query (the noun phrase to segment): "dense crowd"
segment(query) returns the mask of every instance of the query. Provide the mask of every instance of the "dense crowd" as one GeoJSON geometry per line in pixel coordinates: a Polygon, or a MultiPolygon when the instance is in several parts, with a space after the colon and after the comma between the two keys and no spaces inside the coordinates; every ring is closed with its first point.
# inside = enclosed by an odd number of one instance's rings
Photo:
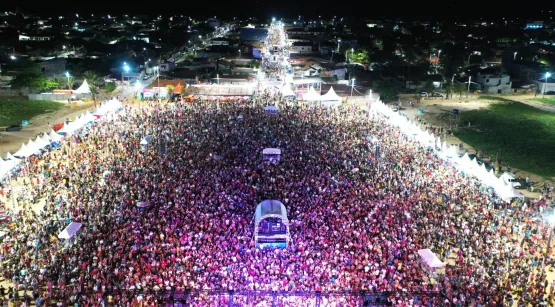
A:
{"type": "MultiPolygon", "coordinates": [[[[197,101],[193,104],[154,107],[141,109],[128,107],[84,129],[79,136],[79,142],[31,159],[18,174],[26,189],[18,195],[18,203],[30,204],[42,198],[46,201],[43,211],[24,210],[20,213],[24,221],[8,233],[1,250],[3,276],[12,281],[15,289],[25,288],[41,302],[60,297],[83,306],[97,306],[102,299],[119,306],[156,303],[156,295],[138,295],[120,290],[208,289],[298,291],[367,291],[391,292],[390,301],[396,306],[421,305],[445,306],[447,301],[459,306],[500,306],[509,292],[521,293],[523,298],[539,303],[546,288],[540,254],[548,233],[536,216],[546,205],[509,205],[499,201],[472,178],[465,177],[389,125],[383,116],[368,114],[354,107],[333,110],[282,106],[278,116],[265,115],[262,106],[253,107],[251,102],[220,105],[218,110],[213,103],[197,101]],[[254,208],[264,199],[280,199],[288,209],[293,244],[286,249],[256,249],[252,237],[254,208]],[[430,248],[448,263],[445,275],[435,278],[423,269],[415,252],[422,248],[430,248]],[[72,246],[54,239],[69,221],[78,221],[84,224],[72,246]],[[282,160],[278,163],[262,163],[261,150],[267,147],[282,148],[282,160]],[[158,141],[167,138],[167,155],[160,155],[158,141]],[[153,135],[153,143],[145,148],[138,143],[147,135],[153,135]],[[367,139],[369,134],[380,140],[378,152],[367,139]],[[415,296],[411,292],[432,292],[415,296]]],[[[211,297],[199,295],[192,298],[192,306],[226,306],[228,296],[211,297]]],[[[237,306],[269,306],[271,298],[235,296],[237,306]]],[[[346,296],[326,299],[329,306],[353,306],[357,300],[346,296]]],[[[308,306],[312,299],[304,301],[282,299],[281,306],[308,306]]]]}

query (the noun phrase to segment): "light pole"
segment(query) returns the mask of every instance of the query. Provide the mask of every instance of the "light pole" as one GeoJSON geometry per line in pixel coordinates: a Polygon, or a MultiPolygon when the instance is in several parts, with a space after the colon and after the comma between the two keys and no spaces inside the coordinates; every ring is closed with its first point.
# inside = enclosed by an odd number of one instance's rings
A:
{"type": "Polygon", "coordinates": [[[338,39],[337,42],[338,42],[337,47],[337,52],[339,52],[340,48],[341,39],[338,39]]]}
{"type": "Polygon", "coordinates": [[[68,89],[71,90],[70,83],[70,75],[68,71],[66,71],[65,76],[67,77],[68,89]]]}
{"type": "MultiPolygon", "coordinates": [[[[349,62],[348,59],[348,50],[346,50],[346,54],[345,55],[346,59],[345,63],[349,62]]],[[[351,49],[351,53],[353,56],[354,52],[354,48],[351,49]]]]}
{"type": "Polygon", "coordinates": [[[545,98],[545,94],[547,85],[547,82],[548,78],[552,75],[548,72],[546,72],[545,75],[545,82],[543,88],[543,97],[541,98],[545,98]]]}
{"type": "Polygon", "coordinates": [[[514,52],[514,60],[516,60],[516,56],[518,52],[514,52]]]}
{"type": "Polygon", "coordinates": [[[471,81],[471,76],[469,76],[468,84],[467,93],[467,99],[469,94],[471,81]]]}
{"type": "MultiPolygon", "coordinates": [[[[130,68],[125,61],[124,64],[123,68],[126,74],[127,73],[128,73],[130,69],[130,68]]],[[[124,73],[122,73],[122,87],[124,84],[124,73]]]]}
{"type": "Polygon", "coordinates": [[[456,74],[453,74],[451,81],[451,84],[455,83],[454,82],[454,77],[458,74],[454,73],[456,74]]]}
{"type": "Polygon", "coordinates": [[[355,78],[352,78],[351,81],[351,92],[350,96],[352,97],[353,93],[355,78]]]}
{"type": "Polygon", "coordinates": [[[547,247],[544,257],[544,260],[542,264],[542,271],[540,272],[543,272],[545,268],[549,252],[549,250],[551,247],[551,243],[553,235],[553,227],[555,223],[555,215],[551,215],[547,218],[548,222],[549,232],[549,236],[548,240],[547,247]]]}
{"type": "Polygon", "coordinates": [[[438,62],[439,64],[440,56],[442,50],[438,50],[438,62]]]}

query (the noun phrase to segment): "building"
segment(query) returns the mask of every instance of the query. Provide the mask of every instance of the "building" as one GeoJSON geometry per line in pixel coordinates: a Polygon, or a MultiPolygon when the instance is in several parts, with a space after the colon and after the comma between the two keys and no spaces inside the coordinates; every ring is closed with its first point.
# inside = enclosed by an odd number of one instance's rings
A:
{"type": "Polygon", "coordinates": [[[19,37],[19,41],[38,41],[36,42],[43,41],[49,41],[53,39],[54,37],[55,36],[44,35],[34,34],[24,35],[20,34],[19,37]]]}
{"type": "Polygon", "coordinates": [[[57,59],[53,59],[45,61],[39,63],[39,66],[41,73],[48,77],[52,77],[61,76],[65,74],[66,70],[66,66],[67,62],[65,58],[55,58],[57,59]]]}
{"type": "Polygon", "coordinates": [[[300,42],[294,42],[290,48],[290,53],[311,53],[313,52],[312,47],[312,43],[300,42]]]}
{"type": "Polygon", "coordinates": [[[173,86],[173,94],[177,94],[181,93],[183,87],[187,85],[186,80],[176,79],[174,80],[156,80],[146,87],[137,92],[137,98],[141,99],[150,98],[155,98],[159,96],[164,99],[170,98],[168,94],[168,88],[173,86]]]}
{"type": "Polygon", "coordinates": [[[531,22],[527,22],[525,28],[527,30],[541,29],[544,28],[544,22],[542,21],[529,21],[531,22]]]}
{"type": "Polygon", "coordinates": [[[555,80],[552,75],[548,78],[544,77],[540,79],[534,80],[533,83],[537,85],[540,93],[544,94],[548,92],[555,92],[555,80]]]}
{"type": "Polygon", "coordinates": [[[298,98],[302,98],[302,96],[308,92],[311,87],[319,94],[320,94],[323,81],[320,77],[294,77],[292,81],[294,88],[293,92],[294,91],[297,97],[298,98]]]}
{"type": "Polygon", "coordinates": [[[214,28],[218,28],[220,25],[220,21],[218,19],[214,18],[209,18],[207,21],[207,22],[210,26],[214,28]]]}
{"type": "Polygon", "coordinates": [[[160,66],[160,71],[172,71],[176,69],[176,64],[173,58],[169,58],[167,63],[161,63],[160,66]]]}
{"type": "Polygon", "coordinates": [[[482,87],[483,93],[494,94],[503,94],[511,92],[512,84],[511,80],[509,75],[505,73],[495,72],[491,73],[486,71],[487,72],[481,71],[483,72],[478,72],[477,77],[477,81],[482,87]]]}

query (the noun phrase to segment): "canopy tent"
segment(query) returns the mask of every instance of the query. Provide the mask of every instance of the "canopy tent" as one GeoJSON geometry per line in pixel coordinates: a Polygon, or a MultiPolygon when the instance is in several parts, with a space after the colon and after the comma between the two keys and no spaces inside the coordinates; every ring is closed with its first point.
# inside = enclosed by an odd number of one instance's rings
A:
{"type": "Polygon", "coordinates": [[[27,144],[22,144],[22,147],[15,153],[13,154],[15,155],[13,156],[26,158],[31,156],[37,153],[37,151],[33,143],[30,140],[31,146],[30,148],[27,144]]]}
{"type": "Polygon", "coordinates": [[[429,249],[420,249],[422,250],[418,250],[418,255],[420,256],[420,260],[422,264],[426,267],[426,269],[433,273],[444,267],[445,265],[444,263],[440,261],[438,257],[429,249]]]}
{"type": "Polygon", "coordinates": [[[273,115],[277,115],[279,111],[279,109],[275,106],[271,105],[264,107],[264,113],[266,114],[273,115]]]}
{"type": "Polygon", "coordinates": [[[258,204],[255,213],[255,232],[254,236],[257,247],[271,246],[285,248],[287,246],[291,239],[289,231],[289,223],[285,206],[280,201],[274,200],[265,200],[258,204]]]}
{"type": "Polygon", "coordinates": [[[337,95],[333,88],[334,87],[330,87],[329,91],[325,94],[321,96],[321,101],[336,101],[340,102],[342,99],[341,97],[337,95]]]}
{"type": "Polygon", "coordinates": [[[12,160],[18,162],[19,162],[20,159],[19,159],[14,156],[9,152],[6,155],[6,160],[12,160]]]}
{"type": "Polygon", "coordinates": [[[281,150],[277,148],[265,148],[263,151],[263,161],[280,161],[281,155],[281,150]]]}
{"type": "Polygon", "coordinates": [[[140,145],[148,145],[150,144],[152,140],[152,136],[147,136],[140,141],[140,145]]]}
{"type": "Polygon", "coordinates": [[[308,101],[320,101],[321,99],[321,95],[320,95],[315,91],[313,87],[310,87],[309,91],[305,94],[303,96],[303,100],[308,101]]]}
{"type": "Polygon", "coordinates": [[[85,78],[85,80],[84,81],[78,89],[74,91],[74,94],[89,94],[91,93],[89,84],[88,83],[85,78]]]}
{"type": "Polygon", "coordinates": [[[9,160],[5,161],[0,158],[0,180],[4,178],[8,173],[9,172],[17,165],[17,161],[13,160],[9,160]]]}
{"type": "Polygon", "coordinates": [[[296,95],[292,90],[289,84],[287,84],[283,86],[282,91],[282,96],[285,97],[296,96],[296,95]]]}
{"type": "Polygon", "coordinates": [[[58,236],[58,238],[63,239],[72,239],[82,226],[82,224],[77,222],[71,222],[58,236]]]}
{"type": "Polygon", "coordinates": [[[64,138],[63,137],[57,133],[53,130],[49,133],[49,136],[52,142],[57,142],[64,138]]]}
{"type": "Polygon", "coordinates": [[[37,136],[34,142],[37,146],[37,147],[44,148],[50,145],[50,141],[48,139],[46,140],[38,136],[37,136]]]}

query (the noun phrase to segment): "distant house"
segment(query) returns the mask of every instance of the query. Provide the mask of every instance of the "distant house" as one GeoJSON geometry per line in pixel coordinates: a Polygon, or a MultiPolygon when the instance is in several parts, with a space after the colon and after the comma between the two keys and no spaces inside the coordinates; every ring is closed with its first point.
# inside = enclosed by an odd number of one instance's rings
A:
{"type": "Polygon", "coordinates": [[[483,93],[494,94],[502,94],[511,92],[512,83],[509,75],[505,73],[495,72],[491,73],[486,71],[487,72],[478,72],[477,77],[477,81],[482,87],[483,93]]]}
{"type": "Polygon", "coordinates": [[[19,37],[19,41],[49,41],[53,39],[54,37],[55,36],[36,34],[30,34],[26,35],[20,34],[19,37]]]}
{"type": "Polygon", "coordinates": [[[312,47],[312,43],[300,42],[295,42],[290,48],[290,53],[311,53],[313,52],[312,47]]]}
{"type": "Polygon", "coordinates": [[[53,77],[60,76],[64,74],[66,70],[66,66],[67,62],[65,58],[55,58],[57,59],[53,59],[45,61],[39,63],[39,66],[41,73],[48,77],[53,77]]]}

